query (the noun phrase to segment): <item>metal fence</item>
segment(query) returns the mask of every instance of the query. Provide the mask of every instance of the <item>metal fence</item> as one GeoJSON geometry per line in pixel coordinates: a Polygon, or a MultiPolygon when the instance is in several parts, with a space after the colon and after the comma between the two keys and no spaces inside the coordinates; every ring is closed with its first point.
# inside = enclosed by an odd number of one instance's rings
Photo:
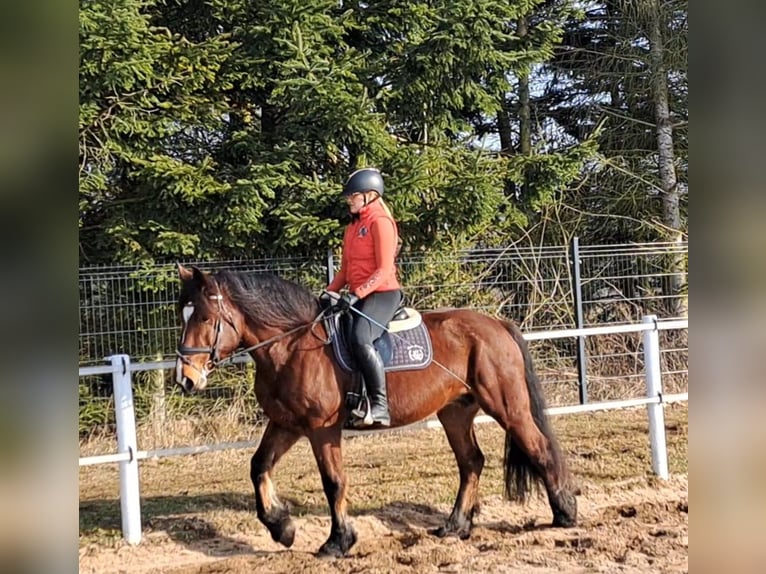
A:
{"type": "MultiPolygon", "coordinates": [[[[514,245],[501,249],[475,249],[446,254],[424,253],[400,257],[399,268],[408,304],[422,310],[444,307],[466,307],[515,320],[525,332],[634,323],[650,313],[665,321],[685,317],[688,244],[673,243],[579,246],[576,241],[569,245],[531,248],[514,245]]],[[[124,353],[137,362],[172,359],[179,335],[175,306],[179,282],[174,264],[145,267],[114,266],[79,269],[79,366],[103,364],[104,357],[124,353]]],[[[633,382],[643,386],[639,337],[614,336],[534,342],[530,347],[542,380],[551,386],[551,404],[569,404],[573,392],[581,401],[614,399],[627,396],[621,389],[633,382]]],[[[228,269],[273,273],[297,282],[318,294],[325,285],[339,259],[328,254],[311,258],[193,262],[205,270],[228,269]]],[[[110,423],[111,381],[98,376],[80,377],[80,431],[110,423]]],[[[687,332],[663,332],[662,369],[675,382],[669,391],[686,391],[688,367],[687,332]]],[[[230,400],[235,396],[253,402],[249,382],[233,387],[223,371],[219,387],[213,380],[206,394],[214,402],[230,400]]],[[[172,388],[172,376],[159,376],[156,380],[139,382],[146,388],[172,388]]],[[[158,395],[153,390],[145,400],[147,412],[156,408],[157,395],[167,402],[174,392],[158,395]]],[[[138,404],[142,404],[141,392],[136,393],[138,404]]]]}
{"type": "MultiPolygon", "coordinates": [[[[422,310],[448,306],[476,308],[484,312],[513,319],[526,331],[577,327],[572,278],[574,274],[571,246],[471,250],[447,255],[414,255],[402,258],[399,263],[402,283],[410,305],[422,310]]],[[[100,363],[107,356],[124,353],[139,361],[172,357],[179,333],[175,307],[179,281],[173,264],[148,267],[112,266],[81,268],[79,272],[79,366],[100,363]]],[[[677,310],[684,307],[685,293],[670,290],[672,277],[685,286],[687,273],[667,271],[670,258],[687,256],[689,245],[676,243],[582,246],[579,253],[580,284],[584,317],[582,327],[636,322],[645,314],[656,314],[663,319],[681,318],[677,310]]],[[[208,270],[221,269],[276,273],[284,278],[296,281],[317,292],[324,286],[334,262],[332,257],[302,258],[237,261],[189,262],[208,270]]]]}

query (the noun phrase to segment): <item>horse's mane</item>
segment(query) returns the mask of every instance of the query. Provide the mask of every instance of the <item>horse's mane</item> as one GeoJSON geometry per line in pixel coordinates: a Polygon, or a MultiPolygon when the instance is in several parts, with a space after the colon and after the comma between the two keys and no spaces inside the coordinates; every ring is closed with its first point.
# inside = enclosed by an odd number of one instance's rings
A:
{"type": "Polygon", "coordinates": [[[220,289],[228,294],[233,304],[252,321],[258,324],[286,329],[310,322],[316,317],[319,311],[318,300],[308,289],[294,282],[286,280],[269,273],[238,272],[229,270],[221,270],[210,274],[218,283],[220,289]]]}

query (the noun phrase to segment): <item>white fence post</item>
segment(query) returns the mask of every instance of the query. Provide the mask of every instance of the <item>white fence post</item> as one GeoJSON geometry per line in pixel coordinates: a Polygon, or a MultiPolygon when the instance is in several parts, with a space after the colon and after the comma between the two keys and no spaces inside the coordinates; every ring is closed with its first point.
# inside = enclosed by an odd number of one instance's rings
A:
{"type": "Polygon", "coordinates": [[[119,462],[120,484],[120,495],[122,526],[123,535],[128,544],[139,544],[142,536],[138,462],[134,454],[138,452],[129,355],[122,355],[110,356],[113,372],[113,380],[118,448],[119,453],[127,452],[131,455],[130,460],[119,462]]]}
{"type": "MultiPolygon", "coordinates": [[[[665,480],[669,478],[664,417],[664,405],[660,403],[647,404],[649,423],[649,432],[651,445],[652,469],[656,475],[665,480]]],[[[656,328],[644,331],[643,342],[647,389],[647,398],[662,398],[661,364],[660,359],[659,332],[656,328]]],[[[642,322],[656,325],[657,319],[656,315],[648,315],[643,317],[642,322]]]]}

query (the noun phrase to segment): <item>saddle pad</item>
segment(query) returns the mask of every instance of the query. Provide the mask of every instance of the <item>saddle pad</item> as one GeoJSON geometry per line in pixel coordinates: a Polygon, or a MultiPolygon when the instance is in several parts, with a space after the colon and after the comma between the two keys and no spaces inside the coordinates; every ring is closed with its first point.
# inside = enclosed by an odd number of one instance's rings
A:
{"type": "MultiPolygon", "coordinates": [[[[425,368],[432,362],[433,354],[430,336],[424,322],[413,328],[395,333],[386,333],[376,341],[375,345],[384,361],[385,372],[408,370],[416,370],[425,368]]],[[[325,318],[325,325],[330,336],[335,357],[341,367],[348,372],[355,371],[354,360],[346,341],[337,316],[325,318]]]]}

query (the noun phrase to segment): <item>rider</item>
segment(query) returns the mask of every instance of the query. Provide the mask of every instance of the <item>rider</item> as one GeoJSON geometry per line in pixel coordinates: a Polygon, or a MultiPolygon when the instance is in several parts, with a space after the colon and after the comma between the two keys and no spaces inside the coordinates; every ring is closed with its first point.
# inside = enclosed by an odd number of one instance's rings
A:
{"type": "Polygon", "coordinates": [[[384,183],[379,170],[372,168],[364,168],[353,172],[347,179],[342,192],[352,218],[344,233],[341,267],[325,291],[339,292],[348,285],[348,290],[338,302],[339,307],[347,309],[352,306],[359,310],[362,314],[351,312],[353,323],[351,339],[351,349],[363,376],[370,402],[373,426],[390,426],[384,367],[383,362],[373,342],[384,333],[380,325],[387,325],[394,315],[402,299],[401,287],[398,280],[395,259],[398,248],[398,235],[397,226],[388,207],[383,201],[384,183]],[[376,321],[371,322],[365,316],[376,321]]]}

